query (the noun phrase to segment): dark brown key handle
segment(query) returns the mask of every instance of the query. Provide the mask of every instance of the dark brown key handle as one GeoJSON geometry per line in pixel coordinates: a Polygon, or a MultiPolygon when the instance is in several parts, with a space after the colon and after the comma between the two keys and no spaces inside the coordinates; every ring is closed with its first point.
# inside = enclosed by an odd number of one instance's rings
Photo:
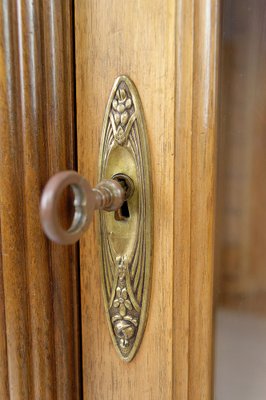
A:
{"type": "Polygon", "coordinates": [[[40,218],[43,229],[48,238],[56,243],[65,245],[72,244],[79,240],[82,234],[88,227],[92,219],[94,210],[114,211],[119,209],[125,200],[125,190],[116,179],[105,180],[101,181],[95,188],[92,188],[89,182],[75,171],[62,171],[51,177],[44,188],[41,198],[40,207],[40,218]],[[59,212],[59,201],[65,189],[70,186],[74,194],[74,215],[72,223],[69,229],[64,229],[60,223],[59,212]]]}

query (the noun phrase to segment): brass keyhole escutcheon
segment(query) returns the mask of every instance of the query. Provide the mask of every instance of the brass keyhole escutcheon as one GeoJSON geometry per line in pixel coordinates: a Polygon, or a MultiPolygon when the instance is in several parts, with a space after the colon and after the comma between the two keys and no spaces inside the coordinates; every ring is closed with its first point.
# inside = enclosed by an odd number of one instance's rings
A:
{"type": "Polygon", "coordinates": [[[124,200],[120,207],[112,213],[100,212],[101,272],[105,307],[110,333],[116,350],[121,359],[128,362],[134,357],[140,345],[144,332],[147,319],[150,293],[151,275],[152,229],[152,206],[149,155],[146,126],[141,103],[136,87],[128,77],[120,75],[115,82],[107,104],[103,126],[101,142],[99,180],[111,179],[118,182],[123,189],[125,194],[124,200]]]}

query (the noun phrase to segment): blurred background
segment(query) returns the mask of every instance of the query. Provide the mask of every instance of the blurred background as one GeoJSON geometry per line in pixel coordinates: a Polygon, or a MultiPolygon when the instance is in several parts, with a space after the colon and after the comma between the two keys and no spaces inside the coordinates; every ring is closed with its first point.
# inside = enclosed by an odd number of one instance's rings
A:
{"type": "Polygon", "coordinates": [[[223,0],[222,11],[220,74],[220,99],[218,141],[218,176],[217,199],[215,275],[214,294],[215,307],[214,396],[215,400],[266,400],[266,394],[266,0],[223,0]]]}

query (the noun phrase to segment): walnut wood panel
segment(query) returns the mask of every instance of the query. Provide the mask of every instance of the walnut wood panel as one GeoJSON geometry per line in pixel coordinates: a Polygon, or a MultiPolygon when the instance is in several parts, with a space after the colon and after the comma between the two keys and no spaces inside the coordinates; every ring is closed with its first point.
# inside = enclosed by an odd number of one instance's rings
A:
{"type": "Polygon", "coordinates": [[[0,73],[1,77],[0,108],[1,112],[0,149],[1,250],[0,279],[1,308],[0,365],[0,399],[79,399],[79,365],[77,277],[78,271],[76,248],[50,245],[41,230],[38,212],[40,193],[49,176],[62,169],[74,167],[74,141],[72,23],[73,17],[72,2],[42,1],[14,1],[2,0],[0,4],[1,18],[0,24],[1,32],[0,73]]]}
{"type": "Polygon", "coordinates": [[[128,74],[137,86],[144,108],[151,154],[155,211],[154,216],[154,246],[152,292],[148,323],[139,352],[130,364],[126,364],[119,360],[113,348],[106,324],[101,294],[96,223],[81,241],[81,277],[84,399],[106,399],[211,399],[212,311],[213,231],[215,172],[215,140],[217,64],[217,28],[219,24],[218,2],[209,0],[198,2],[183,0],[129,2],[113,1],[111,7],[106,7],[106,1],[81,0],[75,10],[78,147],[79,171],[96,184],[99,146],[103,116],[110,89],[116,76],[120,74],[128,74]]]}
{"type": "Polygon", "coordinates": [[[75,11],[77,101],[78,147],[79,172],[96,183],[100,136],[105,107],[115,78],[120,74],[127,74],[136,85],[144,108],[150,146],[155,210],[154,215],[154,248],[152,290],[148,322],[140,348],[132,362],[126,364],[118,358],[110,338],[103,305],[100,280],[98,246],[95,226],[85,235],[80,244],[83,359],[84,398],[97,400],[124,399],[172,399],[172,349],[173,255],[173,199],[174,177],[174,132],[175,66],[175,5],[173,1],[131,1],[123,2],[115,0],[109,8],[105,0],[77,2],[75,11]]]}

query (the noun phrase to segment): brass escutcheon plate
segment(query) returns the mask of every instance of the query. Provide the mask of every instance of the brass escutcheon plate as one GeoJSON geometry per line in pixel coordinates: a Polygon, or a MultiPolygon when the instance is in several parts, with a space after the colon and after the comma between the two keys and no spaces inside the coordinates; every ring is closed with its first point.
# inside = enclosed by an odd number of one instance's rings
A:
{"type": "Polygon", "coordinates": [[[151,283],[152,224],[152,212],[151,185],[149,153],[144,115],[140,99],[136,88],[132,81],[126,76],[121,76],[116,79],[110,95],[106,109],[103,126],[100,153],[99,180],[126,176],[125,182],[134,182],[129,189],[130,195],[119,212],[100,212],[100,219],[99,223],[100,231],[101,269],[104,302],[110,333],[115,347],[120,357],[126,361],[130,361],[135,355],[141,342],[146,325],[151,283]]]}

